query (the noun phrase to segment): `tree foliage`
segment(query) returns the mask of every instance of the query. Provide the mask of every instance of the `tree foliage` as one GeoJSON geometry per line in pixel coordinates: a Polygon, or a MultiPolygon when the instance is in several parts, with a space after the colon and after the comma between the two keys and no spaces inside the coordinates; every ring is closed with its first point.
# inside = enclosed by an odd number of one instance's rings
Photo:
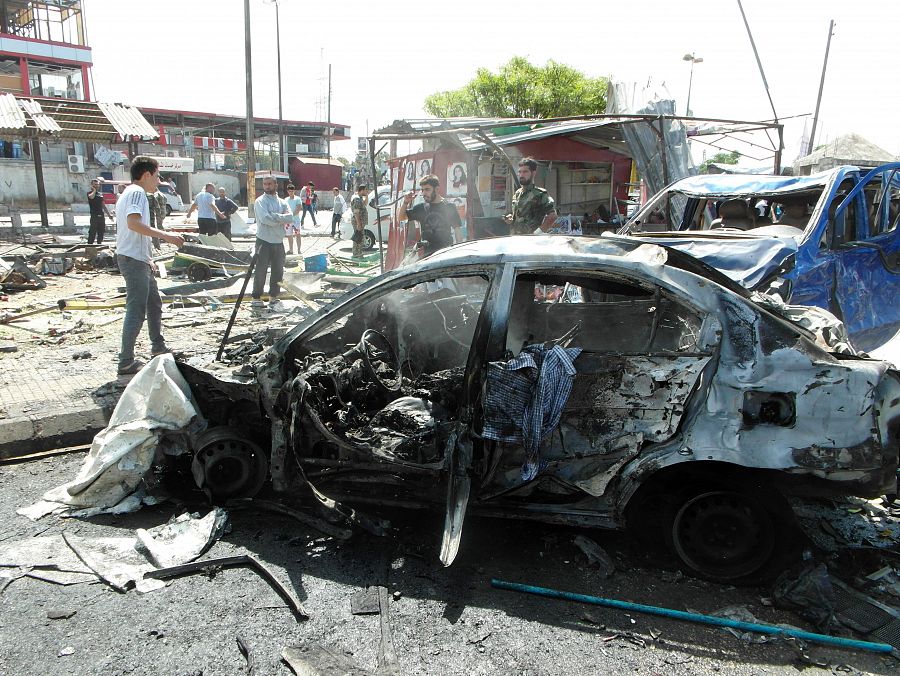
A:
{"type": "Polygon", "coordinates": [[[459,89],[437,92],[427,97],[423,106],[428,113],[437,117],[459,117],[464,116],[546,118],[579,115],[601,114],[606,110],[607,78],[591,78],[569,66],[550,60],[543,66],[536,66],[523,57],[514,57],[495,73],[481,67],[470,82],[459,89]]]}
{"type": "Polygon", "coordinates": [[[737,151],[726,152],[717,153],[702,163],[698,169],[698,172],[702,174],[708,173],[710,163],[722,164],[736,164],[740,161],[741,154],[737,151]]]}

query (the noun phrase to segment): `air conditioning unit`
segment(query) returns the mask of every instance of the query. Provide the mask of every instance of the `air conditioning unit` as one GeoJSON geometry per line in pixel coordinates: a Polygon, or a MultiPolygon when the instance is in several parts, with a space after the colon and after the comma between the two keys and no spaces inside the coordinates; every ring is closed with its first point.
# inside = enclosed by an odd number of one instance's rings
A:
{"type": "Polygon", "coordinates": [[[178,152],[174,150],[166,150],[165,153],[165,157],[179,157],[178,152]]]}
{"type": "Polygon", "coordinates": [[[295,152],[299,154],[307,154],[309,151],[309,144],[295,144],[295,148],[296,148],[295,152]]]}
{"type": "Polygon", "coordinates": [[[68,155],[68,168],[71,173],[83,174],[85,171],[84,156],[80,155],[68,155]]]}

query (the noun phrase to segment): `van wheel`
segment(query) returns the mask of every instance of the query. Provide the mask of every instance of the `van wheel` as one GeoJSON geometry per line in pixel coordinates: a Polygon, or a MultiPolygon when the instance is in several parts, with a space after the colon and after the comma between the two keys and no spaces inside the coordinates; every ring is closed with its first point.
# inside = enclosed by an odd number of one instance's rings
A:
{"type": "Polygon", "coordinates": [[[793,521],[791,508],[780,494],[769,491],[706,487],[686,494],[671,523],[671,544],[682,564],[699,576],[716,581],[737,584],[751,584],[767,579],[777,573],[791,555],[790,546],[793,521]]]}
{"type": "Polygon", "coordinates": [[[365,250],[373,249],[376,244],[376,238],[374,234],[370,230],[366,229],[364,232],[364,237],[363,246],[365,250]]]}
{"type": "Polygon", "coordinates": [[[167,204],[166,207],[166,215],[169,216],[172,214],[172,210],[171,206],[167,204]]]}

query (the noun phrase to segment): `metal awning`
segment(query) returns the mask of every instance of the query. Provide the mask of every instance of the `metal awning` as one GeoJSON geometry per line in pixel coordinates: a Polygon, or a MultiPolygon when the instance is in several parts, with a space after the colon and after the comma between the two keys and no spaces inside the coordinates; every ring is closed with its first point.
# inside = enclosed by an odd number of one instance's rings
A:
{"type": "Polygon", "coordinates": [[[53,138],[61,140],[112,143],[118,140],[127,141],[136,139],[153,141],[160,135],[147,121],[137,108],[120,104],[49,98],[18,98],[9,93],[0,95],[0,131],[8,135],[31,138],[53,138]]]}

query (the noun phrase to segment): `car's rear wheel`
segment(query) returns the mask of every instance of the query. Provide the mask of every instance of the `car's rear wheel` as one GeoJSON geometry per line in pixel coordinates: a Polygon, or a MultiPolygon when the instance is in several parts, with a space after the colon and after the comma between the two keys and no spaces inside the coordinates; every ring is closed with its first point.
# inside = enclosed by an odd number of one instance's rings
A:
{"type": "Polygon", "coordinates": [[[757,497],[737,490],[710,490],[688,497],[674,516],[671,533],[674,550],[684,565],[702,576],[721,581],[733,581],[751,577],[760,573],[776,551],[777,533],[773,515],[757,497]]]}
{"type": "Polygon", "coordinates": [[[373,249],[376,244],[376,239],[375,234],[370,231],[367,228],[364,232],[364,237],[363,246],[365,250],[373,249]]]}
{"type": "Polygon", "coordinates": [[[167,204],[166,207],[166,215],[169,216],[170,216],[172,212],[172,208],[171,206],[167,204]]]}

